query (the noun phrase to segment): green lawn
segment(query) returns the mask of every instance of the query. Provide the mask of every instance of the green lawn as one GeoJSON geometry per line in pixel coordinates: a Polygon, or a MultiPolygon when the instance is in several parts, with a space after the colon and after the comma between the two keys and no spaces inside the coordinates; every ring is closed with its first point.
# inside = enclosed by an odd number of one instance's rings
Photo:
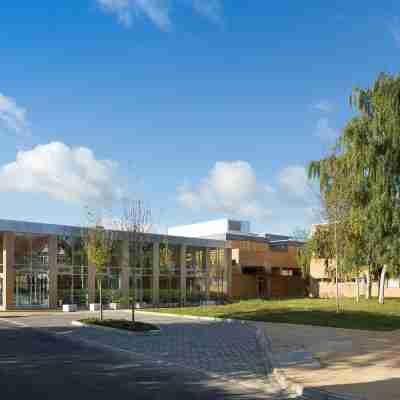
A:
{"type": "Polygon", "coordinates": [[[362,300],[357,305],[353,299],[341,299],[345,311],[337,315],[336,310],[335,299],[289,299],[287,300],[249,300],[221,306],[208,306],[177,308],[157,309],[152,311],[185,315],[204,316],[258,321],[287,323],[334,327],[352,329],[383,331],[400,330],[400,299],[386,299],[384,305],[379,305],[376,298],[369,301],[362,300]]]}

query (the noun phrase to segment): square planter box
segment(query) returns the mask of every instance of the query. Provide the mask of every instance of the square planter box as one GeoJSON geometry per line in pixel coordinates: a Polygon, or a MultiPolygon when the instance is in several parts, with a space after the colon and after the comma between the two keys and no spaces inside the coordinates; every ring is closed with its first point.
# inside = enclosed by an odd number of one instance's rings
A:
{"type": "Polygon", "coordinates": [[[109,309],[114,310],[119,310],[121,308],[120,303],[109,303],[109,309]]]}
{"type": "Polygon", "coordinates": [[[95,311],[99,311],[100,309],[100,303],[91,303],[89,306],[89,311],[93,312],[95,311]]]}
{"type": "Polygon", "coordinates": [[[63,304],[62,309],[63,312],[76,312],[77,310],[77,305],[75,304],[63,304]]]}

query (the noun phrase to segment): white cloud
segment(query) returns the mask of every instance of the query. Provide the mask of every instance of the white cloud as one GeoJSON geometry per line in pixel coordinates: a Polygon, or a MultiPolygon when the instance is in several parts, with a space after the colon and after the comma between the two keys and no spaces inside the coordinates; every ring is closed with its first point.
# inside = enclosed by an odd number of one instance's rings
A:
{"type": "Polygon", "coordinates": [[[205,211],[230,217],[267,221],[285,220],[292,213],[288,210],[299,210],[300,219],[302,212],[306,218],[306,209],[314,200],[309,186],[305,168],[300,166],[288,166],[278,174],[275,187],[263,182],[258,181],[254,170],[248,162],[242,161],[218,161],[207,175],[194,189],[187,184],[178,188],[178,200],[185,207],[197,211],[205,211]]]}
{"type": "Polygon", "coordinates": [[[145,16],[153,23],[161,29],[166,31],[170,29],[171,23],[169,12],[168,1],[164,0],[97,0],[102,9],[117,16],[119,22],[127,27],[131,26],[132,22],[135,17],[145,16]]]}
{"type": "Polygon", "coordinates": [[[398,47],[400,47],[400,19],[399,17],[395,17],[397,18],[394,18],[391,24],[389,25],[390,31],[395,42],[398,47]]]}
{"type": "Polygon", "coordinates": [[[265,188],[257,182],[256,176],[254,171],[250,164],[244,161],[225,162],[221,161],[216,163],[207,176],[202,181],[194,191],[187,184],[179,188],[179,201],[188,208],[195,209],[205,208],[209,210],[221,213],[246,217],[262,218],[270,214],[269,210],[265,209],[259,199],[260,195],[265,194],[265,188]]]}
{"type": "Polygon", "coordinates": [[[335,107],[333,103],[328,100],[321,100],[313,105],[312,108],[313,108],[321,112],[328,113],[330,113],[334,111],[335,109],[335,107]]]}
{"type": "Polygon", "coordinates": [[[285,193],[299,200],[306,200],[310,198],[312,194],[310,187],[309,181],[307,176],[305,168],[301,166],[288,166],[281,171],[278,178],[279,184],[285,193]]]}
{"type": "Polygon", "coordinates": [[[26,110],[18,105],[14,99],[6,96],[0,93],[0,125],[4,128],[18,135],[24,135],[28,133],[28,125],[26,117],[26,110]]]}
{"type": "Polygon", "coordinates": [[[0,192],[44,193],[55,199],[73,203],[101,205],[121,196],[121,189],[116,183],[116,163],[108,160],[97,160],[90,149],[84,147],[72,148],[60,142],[54,142],[44,145],[39,145],[28,151],[19,151],[15,161],[0,167],[0,192]]]}
{"type": "Polygon", "coordinates": [[[148,19],[160,29],[164,31],[169,31],[172,26],[172,21],[170,16],[172,7],[176,5],[188,5],[197,13],[206,17],[213,22],[219,22],[222,14],[222,5],[220,0],[96,0],[97,2],[104,11],[116,15],[119,22],[125,26],[130,27],[134,19],[145,16],[148,19]]]}
{"type": "Polygon", "coordinates": [[[222,5],[220,0],[193,0],[193,7],[196,12],[206,17],[212,21],[218,24],[221,20],[222,12],[222,5]]]}
{"type": "Polygon", "coordinates": [[[320,139],[324,142],[330,144],[334,144],[338,138],[340,134],[339,130],[336,129],[331,127],[328,118],[320,118],[317,122],[314,133],[314,136],[318,137],[320,139]]]}

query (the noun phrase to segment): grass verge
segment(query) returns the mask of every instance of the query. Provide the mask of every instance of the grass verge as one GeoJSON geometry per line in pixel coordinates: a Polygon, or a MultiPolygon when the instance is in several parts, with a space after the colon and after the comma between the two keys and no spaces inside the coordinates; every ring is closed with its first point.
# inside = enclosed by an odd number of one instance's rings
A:
{"type": "Polygon", "coordinates": [[[386,299],[384,305],[378,304],[377,299],[363,300],[356,304],[353,299],[341,299],[341,304],[344,312],[336,313],[335,299],[306,299],[266,300],[248,300],[220,306],[207,306],[161,309],[151,310],[163,313],[170,313],[174,314],[226,318],[257,321],[287,323],[351,329],[378,331],[390,331],[400,329],[400,299],[386,299]]]}
{"type": "Polygon", "coordinates": [[[84,324],[108,327],[123,330],[138,332],[158,331],[160,329],[156,325],[140,322],[134,322],[126,320],[116,319],[106,319],[102,320],[94,318],[89,318],[85,319],[78,320],[84,324]]]}

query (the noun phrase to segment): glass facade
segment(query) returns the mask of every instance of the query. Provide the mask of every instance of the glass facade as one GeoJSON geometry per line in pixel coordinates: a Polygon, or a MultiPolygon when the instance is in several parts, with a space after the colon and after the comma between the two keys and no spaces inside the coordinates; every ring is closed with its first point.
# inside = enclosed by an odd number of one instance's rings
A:
{"type": "Polygon", "coordinates": [[[180,279],[180,246],[176,245],[172,245],[166,242],[160,244],[160,263],[159,267],[160,271],[159,284],[159,301],[161,305],[166,305],[170,306],[179,304],[181,300],[180,279]]]}
{"type": "MultiPolygon", "coordinates": [[[[226,280],[226,271],[220,267],[224,260],[224,249],[210,248],[185,245],[186,252],[181,260],[182,245],[174,239],[169,243],[169,238],[164,239],[160,237],[161,243],[154,245],[150,236],[145,240],[130,243],[119,240],[114,242],[110,263],[101,275],[103,303],[126,301],[128,297],[145,307],[153,305],[153,295],[157,298],[160,304],[166,306],[178,306],[186,296],[189,303],[198,303],[209,298],[219,298],[226,280]],[[182,293],[181,267],[186,269],[186,291],[182,293]],[[158,282],[154,282],[154,269],[159,271],[158,282]],[[158,268],[153,264],[156,259],[159,263],[158,268]],[[159,287],[155,294],[154,286],[159,287]],[[160,253],[154,254],[156,248],[160,253]],[[212,285],[216,288],[209,291],[212,285]]],[[[88,307],[89,300],[99,302],[98,279],[89,286],[89,273],[93,267],[89,267],[85,241],[81,230],[60,227],[59,234],[23,233],[17,232],[10,237],[15,237],[14,254],[10,255],[12,263],[15,267],[15,279],[12,291],[14,299],[5,299],[13,302],[9,306],[23,307],[52,307],[67,304],[75,304],[81,307],[88,307]]],[[[3,305],[3,295],[5,290],[4,263],[4,233],[0,233],[0,306],[3,305]]],[[[24,229],[34,232],[27,222],[23,224],[24,229]]],[[[41,226],[38,231],[46,231],[41,226]]],[[[4,307],[9,307],[7,302],[4,307]]]]}
{"type": "Polygon", "coordinates": [[[138,242],[129,242],[129,267],[130,271],[129,286],[129,293],[130,299],[144,306],[152,304],[153,300],[153,244],[148,242],[138,241],[138,242]]]}
{"type": "MultiPolygon", "coordinates": [[[[106,304],[109,303],[115,303],[120,301],[122,297],[122,290],[121,292],[122,284],[121,280],[122,278],[122,270],[121,270],[123,263],[123,242],[119,240],[113,242],[112,247],[111,261],[110,262],[111,266],[107,267],[103,273],[101,278],[102,280],[102,302],[106,304]]],[[[96,302],[100,302],[100,296],[98,284],[99,274],[96,274],[96,302]]]]}
{"type": "Polygon", "coordinates": [[[207,273],[207,265],[206,261],[207,253],[205,248],[187,246],[186,251],[186,272],[187,276],[186,281],[186,302],[189,304],[199,304],[207,299],[207,280],[208,282],[207,273]]]}
{"type": "Polygon", "coordinates": [[[17,234],[15,241],[15,266],[16,270],[15,287],[15,303],[17,307],[28,307],[32,306],[45,307],[49,307],[49,235],[39,235],[17,234]]]}
{"type": "Polygon", "coordinates": [[[57,237],[57,270],[58,274],[57,279],[57,291],[58,295],[57,300],[58,305],[67,304],[76,304],[79,306],[88,306],[88,263],[85,244],[83,238],[78,236],[61,235],[57,237]]]}
{"type": "Polygon", "coordinates": [[[207,251],[208,262],[209,272],[209,294],[210,300],[217,301],[222,301],[226,297],[227,293],[227,272],[225,264],[225,250],[220,248],[209,248],[207,251]]]}

